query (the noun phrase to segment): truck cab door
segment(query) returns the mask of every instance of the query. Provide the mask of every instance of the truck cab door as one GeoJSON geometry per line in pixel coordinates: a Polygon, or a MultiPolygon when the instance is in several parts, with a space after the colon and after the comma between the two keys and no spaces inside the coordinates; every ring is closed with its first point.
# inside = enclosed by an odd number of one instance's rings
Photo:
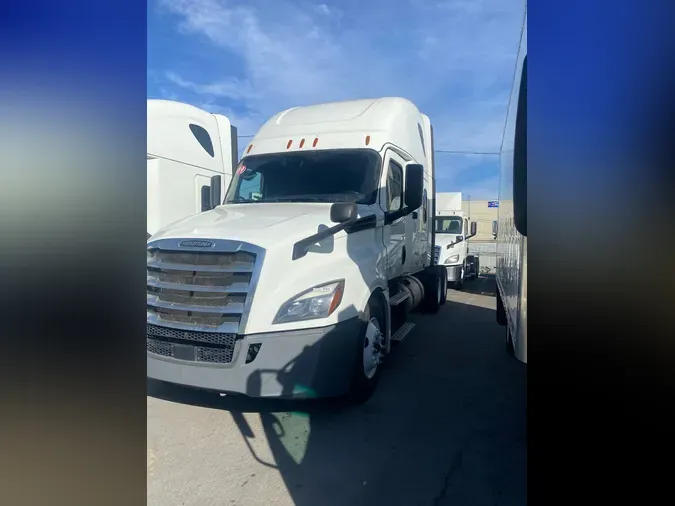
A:
{"type": "Polygon", "coordinates": [[[391,150],[387,150],[384,160],[383,180],[381,185],[380,204],[385,214],[385,223],[383,233],[383,240],[387,258],[386,263],[387,276],[390,280],[403,274],[406,263],[409,263],[413,253],[406,246],[406,236],[412,233],[412,229],[407,223],[411,217],[404,217],[391,221],[387,218],[387,214],[401,209],[404,205],[403,199],[404,179],[404,160],[391,150]]]}

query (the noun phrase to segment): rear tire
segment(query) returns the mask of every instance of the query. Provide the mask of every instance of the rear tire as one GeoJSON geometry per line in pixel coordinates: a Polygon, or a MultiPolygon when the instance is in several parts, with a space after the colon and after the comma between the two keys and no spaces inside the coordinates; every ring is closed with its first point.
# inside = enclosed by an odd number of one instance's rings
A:
{"type": "Polygon", "coordinates": [[[380,377],[381,361],[384,353],[386,324],[384,310],[379,300],[374,296],[369,302],[364,315],[366,323],[362,332],[355,358],[353,367],[351,387],[348,395],[349,401],[355,404],[362,404],[369,400],[376,389],[380,377]],[[379,351],[375,350],[379,347],[379,351]]]}
{"type": "Polygon", "coordinates": [[[442,281],[442,305],[446,304],[447,298],[448,285],[447,274],[447,268],[444,266],[437,266],[439,267],[441,271],[442,281]]]}
{"type": "Polygon", "coordinates": [[[453,283],[453,288],[456,290],[462,290],[464,286],[465,279],[466,273],[466,263],[462,266],[460,274],[460,279],[457,281],[453,283]]]}
{"type": "Polygon", "coordinates": [[[424,300],[422,306],[423,311],[427,313],[437,313],[447,299],[447,272],[443,266],[431,266],[421,276],[424,287],[424,300]]]}
{"type": "Polygon", "coordinates": [[[510,331],[508,325],[506,327],[506,351],[509,356],[514,357],[515,353],[513,342],[510,331]]]}
{"type": "Polygon", "coordinates": [[[471,280],[475,279],[475,259],[472,255],[468,255],[466,260],[465,267],[465,278],[469,280],[471,280]]]}
{"type": "Polygon", "coordinates": [[[496,292],[496,319],[497,323],[501,326],[507,326],[507,321],[505,307],[499,290],[497,287],[496,292]]]}

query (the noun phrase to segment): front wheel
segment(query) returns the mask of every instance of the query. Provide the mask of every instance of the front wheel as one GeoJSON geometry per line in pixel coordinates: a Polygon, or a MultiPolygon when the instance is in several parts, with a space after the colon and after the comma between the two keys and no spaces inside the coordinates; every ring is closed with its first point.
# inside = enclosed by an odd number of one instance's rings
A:
{"type": "Polygon", "coordinates": [[[359,341],[359,349],[356,354],[349,397],[356,403],[366,402],[373,394],[379,381],[380,367],[385,347],[385,323],[384,312],[380,303],[375,300],[371,300],[365,312],[366,322],[359,341]]]}

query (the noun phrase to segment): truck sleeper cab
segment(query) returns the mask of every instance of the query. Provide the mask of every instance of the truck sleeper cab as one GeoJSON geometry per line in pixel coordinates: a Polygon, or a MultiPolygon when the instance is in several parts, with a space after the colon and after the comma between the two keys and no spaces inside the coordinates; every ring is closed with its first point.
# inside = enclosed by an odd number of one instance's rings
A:
{"type": "Polygon", "coordinates": [[[350,394],[363,401],[371,395],[378,381],[381,360],[391,349],[392,342],[403,339],[413,326],[404,316],[418,306],[434,312],[445,302],[446,274],[443,266],[432,266],[434,182],[431,123],[412,103],[399,97],[323,104],[286,110],[268,120],[246,148],[221,205],[208,212],[181,220],[155,234],[148,244],[147,348],[149,377],[166,382],[255,397],[324,397],[350,394]]]}
{"type": "Polygon", "coordinates": [[[220,202],[221,196],[228,185],[238,159],[237,130],[225,116],[208,112],[188,104],[167,100],[147,99],[147,234],[148,238],[158,230],[179,219],[211,209],[211,202],[220,202]]]}

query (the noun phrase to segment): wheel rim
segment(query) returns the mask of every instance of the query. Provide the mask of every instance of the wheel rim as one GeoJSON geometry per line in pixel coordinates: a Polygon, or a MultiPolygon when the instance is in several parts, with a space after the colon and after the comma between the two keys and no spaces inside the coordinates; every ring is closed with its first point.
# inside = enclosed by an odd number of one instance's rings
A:
{"type": "Polygon", "coordinates": [[[379,322],[376,317],[370,319],[367,325],[363,351],[363,366],[365,376],[370,379],[375,375],[382,355],[382,335],[379,322]]]}
{"type": "Polygon", "coordinates": [[[440,303],[442,300],[442,292],[443,282],[441,278],[439,278],[441,277],[437,278],[437,301],[440,305],[440,303]]]}

